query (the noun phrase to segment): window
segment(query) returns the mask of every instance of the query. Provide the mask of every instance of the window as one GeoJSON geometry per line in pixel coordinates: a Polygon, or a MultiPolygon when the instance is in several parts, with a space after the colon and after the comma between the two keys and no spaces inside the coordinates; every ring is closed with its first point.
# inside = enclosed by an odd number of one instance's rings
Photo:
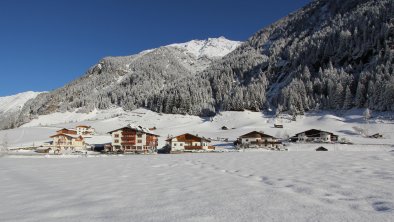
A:
{"type": "Polygon", "coordinates": [[[114,140],[114,143],[119,143],[119,140],[115,139],[117,140],[114,140]]]}
{"type": "Polygon", "coordinates": [[[114,134],[115,139],[116,138],[119,138],[119,134],[114,134]]]}
{"type": "Polygon", "coordinates": [[[173,143],[174,146],[177,146],[177,143],[173,143]]]}
{"type": "Polygon", "coordinates": [[[141,138],[142,136],[142,134],[137,134],[137,137],[141,138]]]}
{"type": "Polygon", "coordinates": [[[137,143],[142,143],[142,140],[138,140],[137,143]]]}
{"type": "Polygon", "coordinates": [[[244,140],[247,142],[250,140],[246,139],[244,140]]]}
{"type": "Polygon", "coordinates": [[[183,143],[180,143],[180,146],[183,146],[183,143]]]}

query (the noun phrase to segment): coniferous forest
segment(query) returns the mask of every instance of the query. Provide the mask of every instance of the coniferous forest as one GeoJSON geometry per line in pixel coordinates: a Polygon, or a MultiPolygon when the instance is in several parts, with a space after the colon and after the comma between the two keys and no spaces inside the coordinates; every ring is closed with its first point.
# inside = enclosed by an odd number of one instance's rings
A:
{"type": "Polygon", "coordinates": [[[68,111],[88,112],[94,109],[107,109],[113,107],[122,107],[127,110],[143,107],[158,112],[209,116],[221,111],[246,109],[258,111],[275,108],[278,112],[287,112],[294,115],[302,115],[305,111],[321,109],[335,109],[368,108],[381,111],[394,111],[394,0],[315,0],[300,10],[259,31],[229,54],[221,58],[196,57],[177,48],[163,47],[131,56],[105,58],[86,72],[83,76],[61,88],[42,94],[26,103],[21,112],[12,113],[2,117],[0,128],[10,128],[19,126],[39,115],[68,111]]]}

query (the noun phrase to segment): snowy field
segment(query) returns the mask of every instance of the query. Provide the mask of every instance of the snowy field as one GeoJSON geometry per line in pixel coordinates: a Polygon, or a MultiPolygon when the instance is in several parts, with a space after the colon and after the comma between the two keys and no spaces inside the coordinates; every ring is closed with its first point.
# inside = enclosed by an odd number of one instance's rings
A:
{"type": "Polygon", "coordinates": [[[256,130],[278,137],[292,136],[296,133],[313,128],[330,131],[354,143],[353,145],[337,144],[324,144],[330,152],[304,152],[312,151],[323,144],[288,144],[287,148],[292,152],[257,152],[253,149],[242,152],[232,152],[196,154],[108,156],[102,155],[85,157],[74,155],[62,156],[30,155],[29,151],[12,152],[0,159],[0,221],[177,221],[394,221],[394,122],[392,113],[376,113],[367,125],[360,110],[353,110],[339,116],[329,112],[309,113],[295,121],[284,118],[278,121],[285,127],[280,129],[272,127],[275,121],[272,115],[255,112],[224,112],[212,118],[202,118],[194,116],[160,114],[143,109],[127,112],[120,109],[104,111],[97,110],[88,114],[74,112],[56,113],[38,118],[20,128],[0,131],[0,145],[6,141],[9,148],[36,145],[50,141],[49,137],[58,129],[65,127],[72,128],[79,124],[92,125],[101,137],[109,136],[108,131],[130,124],[156,128],[155,133],[160,134],[159,147],[164,146],[167,136],[183,134],[187,132],[211,138],[218,150],[229,148],[234,140],[241,135],[256,130]],[[366,130],[370,134],[383,133],[384,139],[373,139],[362,137],[355,128],[366,130]],[[224,125],[230,130],[220,130],[224,125]],[[365,151],[361,152],[347,152],[343,151],[365,151]]]}
{"type": "MultiPolygon", "coordinates": [[[[174,136],[186,133],[196,134],[212,139],[213,144],[219,148],[226,148],[241,135],[255,130],[263,132],[282,139],[287,136],[292,136],[300,132],[314,128],[332,132],[354,143],[354,146],[342,145],[325,145],[329,150],[338,151],[347,150],[351,151],[358,150],[372,150],[385,151],[393,149],[394,139],[394,113],[373,113],[374,118],[370,120],[368,125],[363,119],[362,110],[352,110],[340,115],[335,115],[329,112],[308,113],[294,121],[285,118],[275,120],[284,125],[283,129],[274,128],[275,119],[272,114],[266,114],[259,112],[246,111],[242,112],[224,112],[210,118],[201,118],[196,116],[182,115],[160,114],[143,109],[126,112],[121,109],[116,109],[99,111],[99,109],[87,114],[72,112],[58,113],[42,116],[19,128],[15,129],[0,131],[0,145],[5,138],[10,147],[38,145],[50,141],[49,136],[54,134],[56,130],[66,127],[72,128],[79,124],[92,125],[99,135],[108,136],[107,132],[128,125],[126,124],[140,125],[147,128],[156,127],[155,133],[159,134],[159,147],[164,146],[166,138],[170,135],[174,136]],[[364,138],[353,128],[355,127],[366,130],[369,134],[378,133],[383,134],[384,139],[376,139],[364,138]],[[226,126],[230,130],[221,130],[221,126],[226,126]],[[223,142],[226,138],[229,142],[223,142]]],[[[296,151],[315,150],[316,146],[298,144],[289,146],[289,150],[296,151]]]]}
{"type": "Polygon", "coordinates": [[[31,221],[192,221],[373,221],[394,221],[394,152],[261,152],[161,155],[153,155],[117,156],[61,159],[45,158],[0,158],[0,213],[2,222],[31,221]]]}

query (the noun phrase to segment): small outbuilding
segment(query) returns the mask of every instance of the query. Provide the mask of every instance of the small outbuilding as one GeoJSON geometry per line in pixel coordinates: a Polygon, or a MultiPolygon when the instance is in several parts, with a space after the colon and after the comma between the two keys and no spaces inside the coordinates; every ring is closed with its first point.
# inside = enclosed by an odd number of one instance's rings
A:
{"type": "Polygon", "coordinates": [[[283,125],[281,124],[274,124],[274,127],[277,128],[283,128],[283,125]]]}
{"type": "Polygon", "coordinates": [[[324,147],[320,146],[322,147],[319,147],[315,150],[318,151],[328,151],[328,149],[324,147]]]}
{"type": "Polygon", "coordinates": [[[384,135],[378,133],[368,136],[370,138],[375,138],[376,139],[383,138],[383,136],[384,135]]]}
{"type": "Polygon", "coordinates": [[[35,151],[35,152],[40,153],[50,153],[48,152],[52,149],[48,147],[38,147],[35,151]]]}

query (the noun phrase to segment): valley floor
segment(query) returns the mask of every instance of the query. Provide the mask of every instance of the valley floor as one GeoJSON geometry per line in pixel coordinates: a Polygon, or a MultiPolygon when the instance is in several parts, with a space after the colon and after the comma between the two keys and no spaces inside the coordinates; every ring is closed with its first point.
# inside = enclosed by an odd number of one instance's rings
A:
{"type": "Polygon", "coordinates": [[[199,154],[114,156],[64,159],[38,158],[0,158],[0,209],[1,221],[157,221],[376,221],[394,221],[394,152],[376,151],[374,152],[265,152],[211,153],[199,154]]]}
{"type": "MultiPolygon", "coordinates": [[[[168,137],[189,133],[212,139],[212,144],[219,148],[231,148],[234,141],[241,135],[254,131],[260,131],[279,138],[284,138],[309,129],[319,129],[335,133],[341,138],[351,141],[356,146],[332,146],[325,144],[329,150],[385,150],[394,144],[394,113],[374,113],[374,118],[366,125],[362,115],[363,110],[351,110],[342,115],[338,116],[331,112],[308,113],[304,116],[299,116],[296,122],[285,118],[276,120],[285,126],[281,130],[274,127],[275,120],[273,116],[257,112],[246,111],[240,112],[227,111],[210,118],[202,118],[195,116],[184,115],[162,114],[143,109],[125,112],[119,109],[114,110],[96,111],[89,114],[73,113],[56,113],[40,117],[19,128],[7,130],[0,130],[0,146],[6,142],[11,149],[18,147],[38,146],[53,139],[49,137],[61,128],[73,128],[77,125],[89,125],[95,128],[98,135],[111,139],[108,132],[130,124],[149,128],[156,127],[155,133],[159,135],[159,148],[164,146],[168,137]],[[366,130],[370,134],[379,133],[383,135],[383,139],[374,139],[362,137],[354,128],[366,130]],[[224,125],[229,130],[221,130],[224,125]]],[[[298,144],[288,148],[292,150],[314,150],[318,145],[306,146],[298,144]]]]}

